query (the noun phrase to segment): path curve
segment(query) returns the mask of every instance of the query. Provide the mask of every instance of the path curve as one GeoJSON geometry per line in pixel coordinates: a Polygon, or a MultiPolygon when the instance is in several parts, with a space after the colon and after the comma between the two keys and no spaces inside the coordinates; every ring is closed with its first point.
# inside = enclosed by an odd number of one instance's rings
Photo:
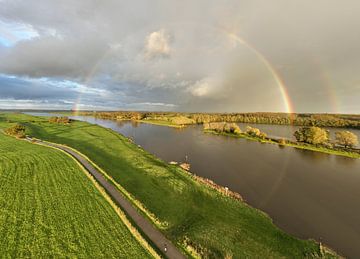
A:
{"type": "Polygon", "coordinates": [[[174,259],[181,259],[185,258],[185,256],[154,226],[148,219],[141,215],[114,185],[107,181],[103,174],[98,171],[95,167],[90,164],[90,162],[78,153],[67,147],[60,145],[54,143],[44,142],[40,140],[28,138],[28,140],[36,143],[63,150],[64,151],[72,156],[83,165],[86,170],[93,176],[108,193],[128,216],[133,220],[138,227],[157,247],[160,250],[169,258],[174,259]],[[166,246],[166,252],[164,251],[166,246]]]}

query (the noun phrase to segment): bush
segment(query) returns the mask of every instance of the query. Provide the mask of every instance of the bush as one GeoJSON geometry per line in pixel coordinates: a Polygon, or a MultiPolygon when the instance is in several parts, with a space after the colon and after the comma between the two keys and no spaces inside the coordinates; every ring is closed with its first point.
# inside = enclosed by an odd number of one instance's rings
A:
{"type": "Polygon", "coordinates": [[[279,138],[278,143],[280,146],[284,146],[286,144],[286,140],[284,139],[280,139],[279,138]]]}
{"type": "Polygon", "coordinates": [[[59,123],[68,124],[72,121],[67,117],[66,116],[64,117],[50,117],[49,120],[50,123],[59,123]]]}
{"type": "Polygon", "coordinates": [[[25,136],[25,126],[19,124],[15,124],[15,125],[11,127],[6,129],[5,132],[5,134],[13,136],[19,138],[24,138],[25,136]]]}

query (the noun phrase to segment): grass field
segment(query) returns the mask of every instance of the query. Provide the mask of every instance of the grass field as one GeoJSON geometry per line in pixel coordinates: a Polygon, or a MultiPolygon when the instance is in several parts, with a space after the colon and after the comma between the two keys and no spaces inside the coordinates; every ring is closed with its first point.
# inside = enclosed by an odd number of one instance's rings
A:
{"type": "Polygon", "coordinates": [[[226,257],[241,258],[245,257],[268,258],[296,258],[330,256],[329,254],[323,254],[318,244],[312,241],[300,240],[292,237],[275,227],[268,216],[244,203],[222,195],[218,192],[198,182],[176,166],[172,166],[163,162],[129,142],[126,138],[108,129],[82,122],[75,122],[68,125],[49,124],[45,118],[32,117],[27,115],[7,115],[0,115],[0,120],[22,121],[27,128],[27,133],[38,138],[70,146],[82,152],[103,169],[138,200],[153,214],[160,220],[164,233],[175,242],[189,251],[193,249],[199,254],[208,257],[226,257]]]}
{"type": "MultiPolygon", "coordinates": [[[[136,258],[152,258],[146,249],[136,240],[122,221],[114,209],[74,160],[65,154],[57,150],[25,142],[0,133],[0,254],[2,258],[63,258],[67,257],[88,258],[117,258],[121,257],[136,258]]],[[[1,127],[6,125],[2,122],[1,127]]]]}

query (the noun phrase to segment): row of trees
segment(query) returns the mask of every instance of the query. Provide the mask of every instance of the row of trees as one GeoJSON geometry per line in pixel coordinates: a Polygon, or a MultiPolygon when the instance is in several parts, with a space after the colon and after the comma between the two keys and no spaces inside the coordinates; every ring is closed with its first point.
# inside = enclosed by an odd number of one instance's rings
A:
{"type": "MultiPolygon", "coordinates": [[[[238,125],[234,123],[220,122],[214,122],[210,123],[205,123],[204,126],[204,130],[211,130],[215,131],[219,133],[227,133],[238,134],[242,133],[242,131],[238,125]]],[[[262,139],[266,139],[267,135],[263,132],[258,129],[253,127],[247,126],[246,129],[245,133],[250,136],[255,137],[261,138],[262,139]]]]}
{"type": "Polygon", "coordinates": [[[241,133],[241,129],[240,128],[237,124],[233,123],[219,122],[215,122],[211,123],[205,123],[204,126],[204,130],[213,130],[219,133],[228,133],[239,134],[241,133]]]}
{"type": "MultiPolygon", "coordinates": [[[[330,136],[329,131],[318,127],[302,127],[294,133],[294,135],[297,141],[311,144],[316,145],[325,145],[330,143],[330,136]]],[[[335,133],[335,144],[345,147],[345,148],[354,147],[358,145],[358,137],[353,133],[349,131],[339,131],[335,133]]]]}
{"type": "Polygon", "coordinates": [[[11,127],[4,130],[5,134],[19,138],[25,138],[25,130],[26,130],[25,126],[18,124],[16,124],[11,127]]]}
{"type": "Polygon", "coordinates": [[[247,125],[246,132],[247,134],[251,136],[256,137],[263,139],[265,139],[267,136],[267,134],[261,131],[257,128],[252,127],[248,126],[247,125]]]}
{"type": "Polygon", "coordinates": [[[176,118],[188,119],[186,124],[195,123],[200,124],[214,122],[230,122],[249,123],[270,124],[289,125],[327,127],[337,127],[360,128],[360,115],[324,114],[299,114],[291,113],[293,114],[283,113],[187,113],[165,112],[144,112],[122,111],[116,112],[84,112],[83,115],[93,115],[93,116],[105,119],[124,120],[161,120],[165,121],[176,120],[176,118]]]}

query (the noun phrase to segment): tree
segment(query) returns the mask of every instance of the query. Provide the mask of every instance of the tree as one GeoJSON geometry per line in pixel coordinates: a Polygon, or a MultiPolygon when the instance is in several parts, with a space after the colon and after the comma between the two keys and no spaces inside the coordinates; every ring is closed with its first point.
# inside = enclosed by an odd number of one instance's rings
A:
{"type": "Polygon", "coordinates": [[[316,145],[319,144],[324,144],[328,142],[329,140],[329,133],[328,131],[321,128],[312,126],[313,127],[303,127],[297,130],[294,134],[294,135],[298,142],[303,142],[316,145]]]}
{"type": "Polygon", "coordinates": [[[346,147],[353,147],[357,145],[358,145],[358,137],[353,133],[349,131],[340,131],[335,133],[335,137],[336,141],[337,144],[346,147]]]}

